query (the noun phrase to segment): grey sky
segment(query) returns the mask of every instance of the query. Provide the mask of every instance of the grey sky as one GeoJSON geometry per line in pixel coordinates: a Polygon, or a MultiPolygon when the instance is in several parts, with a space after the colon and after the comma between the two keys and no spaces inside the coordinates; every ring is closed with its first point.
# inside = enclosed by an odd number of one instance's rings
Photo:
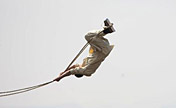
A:
{"type": "MultiPolygon", "coordinates": [[[[64,79],[60,82],[26,93],[8,97],[0,98],[0,108],[60,108],[111,108],[176,108],[176,88],[175,84],[176,80],[176,36],[175,30],[176,26],[176,0],[0,0],[0,91],[10,90],[33,85],[48,81],[54,78],[67,67],[70,62],[85,43],[84,34],[91,30],[100,29],[104,19],[108,18],[113,22],[117,32],[107,36],[110,42],[116,46],[94,75],[89,78],[85,77],[80,79],[73,77],[69,77],[64,79]]],[[[80,63],[87,54],[86,50],[75,63],[80,63]]]]}

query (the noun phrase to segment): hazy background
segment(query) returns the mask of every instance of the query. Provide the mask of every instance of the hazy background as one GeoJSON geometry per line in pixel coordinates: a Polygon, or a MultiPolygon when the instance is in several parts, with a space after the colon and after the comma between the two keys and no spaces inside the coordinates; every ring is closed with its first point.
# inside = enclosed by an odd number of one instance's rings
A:
{"type": "MultiPolygon", "coordinates": [[[[54,83],[48,86],[26,93],[8,97],[0,98],[0,108],[176,108],[176,19],[176,0],[0,0],[0,91],[4,91],[26,87],[52,80],[53,78],[57,77],[60,72],[64,70],[86,42],[84,36],[88,31],[101,28],[104,19],[108,18],[113,22],[117,32],[107,36],[110,42],[116,46],[94,75],[89,78],[85,77],[78,79],[72,76],[64,79],[58,83],[54,83]]],[[[86,50],[79,59],[74,63],[80,63],[87,54],[86,50]]]]}

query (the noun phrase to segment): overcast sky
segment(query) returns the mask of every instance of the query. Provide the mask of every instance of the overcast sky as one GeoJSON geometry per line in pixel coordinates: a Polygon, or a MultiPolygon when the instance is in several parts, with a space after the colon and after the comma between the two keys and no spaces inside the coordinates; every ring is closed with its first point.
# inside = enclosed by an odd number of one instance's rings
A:
{"type": "MultiPolygon", "coordinates": [[[[86,42],[84,36],[88,31],[101,28],[104,20],[108,18],[113,22],[116,29],[116,32],[107,36],[111,44],[115,45],[114,49],[92,77],[85,77],[78,79],[73,76],[64,79],[58,83],[54,83],[48,86],[29,92],[13,96],[0,98],[0,108],[176,108],[176,19],[176,0],[0,0],[0,91],[4,91],[26,87],[49,81],[58,76],[58,74],[64,70],[86,42]]],[[[75,63],[80,63],[87,54],[86,50],[75,63]]]]}

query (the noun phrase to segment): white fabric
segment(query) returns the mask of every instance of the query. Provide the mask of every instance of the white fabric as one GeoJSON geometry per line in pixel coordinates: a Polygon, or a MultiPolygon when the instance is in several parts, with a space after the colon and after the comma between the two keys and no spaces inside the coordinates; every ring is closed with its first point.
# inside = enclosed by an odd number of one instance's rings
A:
{"type": "Polygon", "coordinates": [[[109,41],[105,38],[104,37],[105,34],[103,33],[99,30],[100,31],[93,31],[89,32],[85,35],[85,39],[88,41],[90,41],[89,43],[90,45],[93,49],[94,50],[93,53],[88,55],[88,57],[86,57],[83,61],[84,66],[82,67],[77,67],[73,69],[70,70],[71,74],[80,74],[88,76],[90,76],[95,72],[102,62],[108,55],[111,51],[113,47],[109,44],[109,41]],[[93,38],[92,41],[91,40],[90,42],[91,38],[93,38]]]}

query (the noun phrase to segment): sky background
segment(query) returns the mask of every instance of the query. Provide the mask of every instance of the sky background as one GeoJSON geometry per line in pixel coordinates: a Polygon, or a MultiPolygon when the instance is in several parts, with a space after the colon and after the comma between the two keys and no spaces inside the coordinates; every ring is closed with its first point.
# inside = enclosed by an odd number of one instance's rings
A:
{"type": "MultiPolygon", "coordinates": [[[[115,45],[114,49],[92,77],[85,77],[78,79],[72,76],[64,79],[57,83],[22,94],[0,98],[0,108],[176,108],[176,19],[176,0],[0,0],[0,91],[4,91],[26,87],[52,80],[58,76],[58,74],[64,70],[86,42],[84,36],[88,31],[101,28],[104,20],[108,18],[113,22],[116,32],[107,36],[111,44],[115,45]]],[[[87,49],[75,63],[80,63],[87,54],[87,49]]]]}

